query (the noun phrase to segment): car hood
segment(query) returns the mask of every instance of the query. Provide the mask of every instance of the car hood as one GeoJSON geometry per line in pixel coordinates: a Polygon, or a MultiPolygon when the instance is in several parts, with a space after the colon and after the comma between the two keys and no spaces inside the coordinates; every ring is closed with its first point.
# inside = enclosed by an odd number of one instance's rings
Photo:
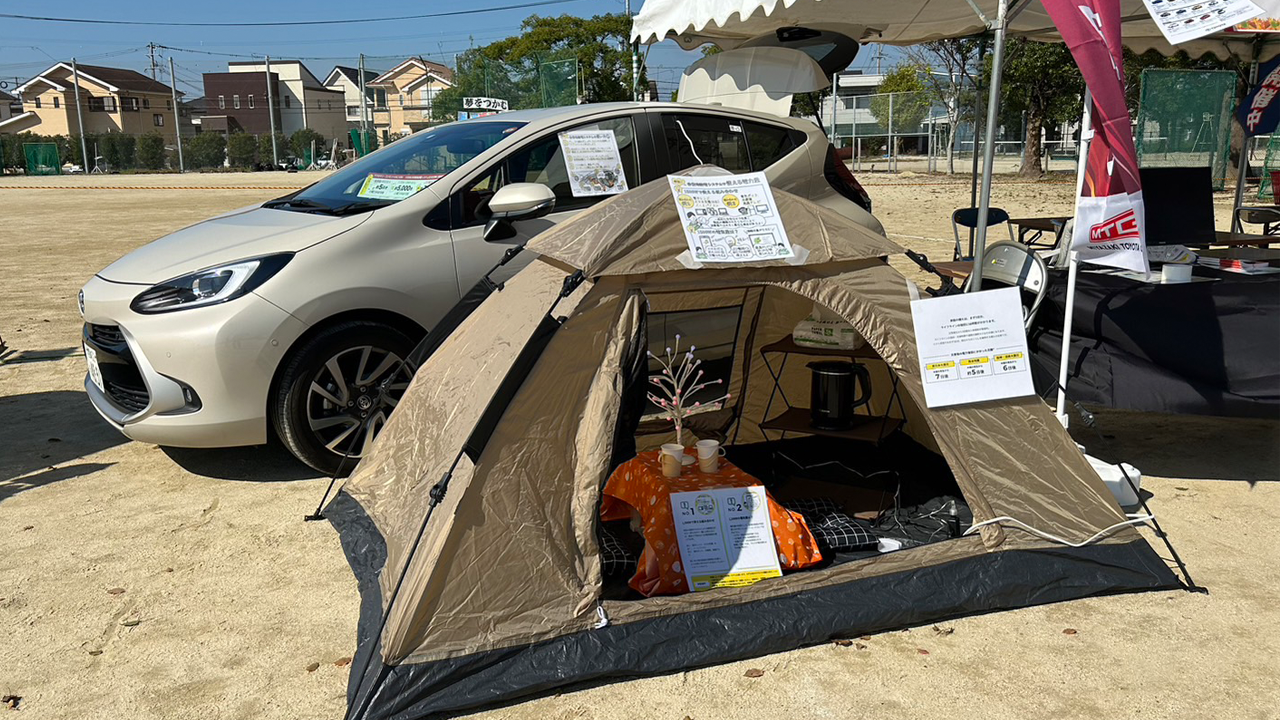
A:
{"type": "Polygon", "coordinates": [[[262,208],[256,206],[209,219],[162,237],[122,257],[97,274],[107,281],[150,285],[203,269],[234,261],[285,252],[296,252],[355,228],[367,220],[372,213],[364,213],[342,217],[334,217],[321,214],[262,208]]]}

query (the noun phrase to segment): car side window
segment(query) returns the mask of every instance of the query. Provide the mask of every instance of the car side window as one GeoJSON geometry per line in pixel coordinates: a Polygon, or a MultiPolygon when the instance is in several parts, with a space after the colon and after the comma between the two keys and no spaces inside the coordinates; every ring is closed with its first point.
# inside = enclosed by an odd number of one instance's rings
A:
{"type": "Polygon", "coordinates": [[[482,223],[477,217],[477,210],[485,207],[494,194],[503,185],[504,163],[498,165],[471,182],[453,194],[450,204],[453,216],[453,225],[455,229],[482,223]]]}
{"type": "Polygon", "coordinates": [[[679,170],[701,164],[713,164],[733,172],[747,172],[752,169],[742,122],[731,118],[685,113],[669,113],[662,116],[663,128],[673,170],[679,170]]]}
{"type": "Polygon", "coordinates": [[[799,144],[791,129],[754,122],[747,121],[742,123],[745,129],[750,155],[752,169],[756,171],[764,170],[797,148],[799,144]]]}
{"type": "Polygon", "coordinates": [[[569,129],[557,131],[509,156],[506,161],[508,182],[527,182],[543,184],[552,190],[556,198],[555,212],[586,208],[610,196],[604,195],[575,197],[572,193],[568,174],[558,136],[563,132],[594,130],[608,130],[614,133],[628,187],[633,188],[640,185],[638,153],[632,117],[620,117],[577,126],[569,129]]]}

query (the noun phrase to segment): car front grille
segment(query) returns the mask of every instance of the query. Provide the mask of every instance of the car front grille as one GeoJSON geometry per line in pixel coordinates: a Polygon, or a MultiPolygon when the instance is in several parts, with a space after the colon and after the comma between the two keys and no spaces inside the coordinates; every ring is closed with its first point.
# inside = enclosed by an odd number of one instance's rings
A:
{"type": "Polygon", "coordinates": [[[92,339],[99,343],[106,345],[119,345],[124,343],[123,334],[118,326],[111,325],[89,324],[89,334],[92,339]]]}
{"type": "Polygon", "coordinates": [[[105,384],[107,395],[120,407],[131,412],[139,412],[145,409],[149,402],[149,391],[144,387],[137,387],[107,380],[105,384]]]}

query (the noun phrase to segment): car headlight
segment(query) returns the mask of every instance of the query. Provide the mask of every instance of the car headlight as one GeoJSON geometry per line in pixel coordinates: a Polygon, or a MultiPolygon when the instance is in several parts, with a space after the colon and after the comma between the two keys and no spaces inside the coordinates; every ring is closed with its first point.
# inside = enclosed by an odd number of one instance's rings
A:
{"type": "Polygon", "coordinates": [[[217,304],[231,300],[251,292],[283,268],[293,256],[292,252],[234,262],[202,270],[157,284],[138,295],[130,304],[131,310],[143,314],[154,314],[217,304]]]}

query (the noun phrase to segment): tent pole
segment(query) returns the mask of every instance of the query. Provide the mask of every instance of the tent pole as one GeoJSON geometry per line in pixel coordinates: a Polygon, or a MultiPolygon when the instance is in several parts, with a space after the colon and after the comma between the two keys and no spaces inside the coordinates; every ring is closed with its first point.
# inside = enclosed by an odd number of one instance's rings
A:
{"type": "Polygon", "coordinates": [[[993,170],[995,134],[999,108],[1008,10],[1008,0],[999,0],[997,17],[994,30],[993,56],[983,151],[984,165],[978,209],[972,270],[968,283],[967,291],[977,291],[981,289],[982,273],[982,261],[985,250],[993,170]]]}
{"type": "MultiPolygon", "coordinates": [[[[1059,369],[1056,414],[1064,428],[1069,427],[1069,417],[1066,410],[1066,397],[1065,388],[1068,378],[1069,352],[1072,328],[1076,283],[1079,264],[1079,252],[1070,249],[1072,239],[1064,234],[1058,241],[1066,244],[1068,263],[1068,281],[1065,304],[1059,369]]],[[[1079,150],[1077,169],[1075,196],[1078,200],[1082,193],[1089,147],[1093,135],[1092,124],[1092,104],[1091,93],[1086,85],[1083,97],[1079,150]]],[[[1059,248],[1059,258],[1063,249],[1059,248]]]]}
{"type": "MultiPolygon", "coordinates": [[[[1239,220],[1239,210],[1242,206],[1244,190],[1247,176],[1249,150],[1252,137],[1247,134],[1243,134],[1240,155],[1238,164],[1233,209],[1229,229],[1233,232],[1243,232],[1243,227],[1239,220]]],[[[1259,69],[1258,57],[1260,48],[1259,44],[1255,41],[1246,90],[1246,96],[1256,86],[1259,69]]]]}

